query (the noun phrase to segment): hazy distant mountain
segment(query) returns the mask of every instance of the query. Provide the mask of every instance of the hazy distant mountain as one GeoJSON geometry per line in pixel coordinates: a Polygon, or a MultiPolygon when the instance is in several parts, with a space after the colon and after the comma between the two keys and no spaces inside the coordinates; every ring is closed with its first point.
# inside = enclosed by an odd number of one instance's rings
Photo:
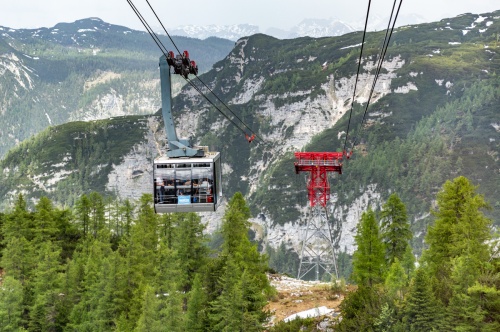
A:
{"type": "MultiPolygon", "coordinates": [[[[415,14],[401,14],[403,15],[398,15],[395,27],[399,27],[407,25],[421,24],[430,21],[419,15],[415,14]]],[[[380,16],[380,15],[375,14],[370,16],[368,23],[367,31],[378,31],[382,30],[387,29],[389,21],[389,17],[380,16]]],[[[356,30],[363,30],[365,22],[363,19],[362,21],[352,22],[349,24],[356,30]]]]}
{"type": "MultiPolygon", "coordinates": [[[[326,19],[318,19],[310,18],[302,21],[288,30],[275,27],[271,27],[262,32],[279,39],[289,39],[301,37],[312,37],[316,38],[323,37],[339,36],[358,30],[363,30],[364,26],[364,22],[357,22],[347,23],[336,18],[326,19]]],[[[211,36],[227,39],[235,41],[243,37],[250,36],[261,32],[259,27],[251,24],[238,24],[236,25],[209,25],[205,26],[191,25],[184,25],[169,30],[169,34],[176,36],[182,36],[203,39],[207,38],[211,36]]],[[[387,28],[388,18],[375,15],[371,15],[368,27],[368,31],[378,31],[387,28]]],[[[426,21],[423,17],[414,14],[403,15],[398,17],[396,27],[412,24],[419,24],[426,21]]],[[[164,32],[157,29],[160,34],[164,32]]]]}
{"type": "Polygon", "coordinates": [[[192,25],[185,25],[177,27],[173,29],[169,30],[169,34],[176,36],[182,36],[196,38],[201,39],[205,39],[209,37],[217,37],[231,40],[235,41],[242,37],[247,36],[253,35],[260,32],[258,26],[248,24],[226,25],[213,25],[202,26],[192,25]]]}
{"type": "Polygon", "coordinates": [[[291,29],[292,36],[302,37],[306,36],[318,38],[318,37],[335,36],[339,36],[354,31],[354,28],[347,24],[341,21],[334,19],[305,19],[296,26],[291,29]]]}
{"type": "MultiPolygon", "coordinates": [[[[313,37],[338,36],[354,31],[351,26],[336,19],[305,19],[297,25],[288,30],[272,27],[267,29],[264,33],[279,39],[289,39],[308,36],[313,37]]],[[[235,41],[243,37],[250,36],[261,32],[258,26],[249,24],[239,24],[237,25],[209,25],[205,26],[191,25],[183,25],[169,30],[169,35],[180,36],[204,39],[212,36],[231,40],[235,41]]],[[[162,33],[162,31],[157,32],[162,33]]]]}

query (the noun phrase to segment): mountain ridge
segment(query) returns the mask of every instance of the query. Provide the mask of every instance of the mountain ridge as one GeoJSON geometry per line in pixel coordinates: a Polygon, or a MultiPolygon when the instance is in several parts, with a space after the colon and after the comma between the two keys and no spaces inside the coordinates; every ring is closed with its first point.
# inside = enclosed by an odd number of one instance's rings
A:
{"type": "MultiPolygon", "coordinates": [[[[110,24],[96,18],[79,20],[71,23],[61,23],[51,28],[31,29],[13,29],[0,27],[0,109],[0,116],[2,120],[0,140],[0,157],[11,147],[48,126],[63,123],[68,121],[97,119],[129,114],[146,114],[151,112],[152,105],[159,102],[157,67],[160,53],[147,33],[110,24]]],[[[203,41],[191,38],[175,37],[176,44],[183,49],[189,49],[192,58],[196,60],[201,72],[207,71],[214,62],[224,57],[234,44],[230,41],[217,38],[209,38],[203,41]]],[[[174,81],[174,94],[186,83],[177,77],[174,81]]],[[[174,49],[169,40],[164,37],[160,37],[166,47],[174,49]]]]}
{"type": "MultiPolygon", "coordinates": [[[[288,29],[273,27],[269,27],[261,31],[259,25],[249,24],[217,25],[218,24],[202,25],[185,25],[174,27],[169,30],[171,35],[183,36],[203,39],[212,36],[228,39],[235,41],[244,37],[259,33],[263,33],[279,39],[290,39],[304,37],[312,37],[316,38],[338,36],[351,32],[364,30],[364,22],[349,22],[336,18],[323,19],[313,18],[307,18],[288,29]]],[[[388,17],[383,17],[376,15],[372,15],[368,23],[367,31],[374,31],[387,29],[388,17]]],[[[418,24],[426,22],[424,18],[415,14],[400,15],[402,16],[398,19],[396,27],[405,25],[418,24]]],[[[164,34],[163,29],[155,28],[159,34],[164,34]]]]}
{"type": "MultiPolygon", "coordinates": [[[[493,209],[489,215],[498,223],[500,175],[498,130],[494,124],[500,124],[498,108],[498,41],[500,11],[483,16],[470,14],[443,21],[399,28],[393,36],[363,132],[355,125],[352,136],[360,139],[352,160],[345,163],[344,174],[333,179],[333,199],[337,207],[331,215],[343,222],[340,249],[351,253],[356,224],[362,211],[370,204],[376,210],[391,192],[399,192],[408,208],[416,238],[415,247],[421,248],[423,231],[432,220],[429,214],[435,195],[444,181],[460,174],[468,176],[491,201],[493,209]]],[[[307,199],[304,179],[294,174],[292,152],[304,149],[330,151],[342,148],[357,63],[361,33],[355,32],[338,37],[282,40],[259,34],[239,40],[229,54],[200,77],[248,124],[265,140],[258,145],[248,144],[240,132],[225,120],[191,87],[184,87],[172,103],[180,136],[194,136],[196,142],[222,152],[226,197],[239,190],[247,195],[254,217],[253,221],[265,236],[261,239],[276,246],[284,241],[288,248],[298,249],[301,227],[307,217],[307,199]]],[[[21,191],[34,199],[41,195],[61,192],[59,199],[65,200],[71,187],[86,192],[94,188],[124,198],[137,197],[139,188],[147,188],[152,181],[151,161],[166,143],[161,120],[157,115],[132,118],[122,117],[83,124],[76,132],[83,140],[66,139],[67,144],[51,148],[59,151],[55,154],[44,151],[56,137],[54,131],[70,130],[76,123],[55,127],[12,150],[0,164],[1,197],[5,203],[21,191]],[[134,132],[128,141],[114,147],[115,138],[106,146],[105,135],[118,136],[134,132]],[[32,178],[52,185],[55,191],[32,190],[32,178]],[[58,169],[59,179],[48,171],[66,159],[71,161],[58,169]],[[76,168],[80,169],[64,177],[64,173],[76,168]],[[36,158],[36,152],[46,154],[36,158]]],[[[360,87],[355,99],[352,123],[359,125],[373,75],[376,56],[383,32],[371,32],[367,37],[360,87]]],[[[203,216],[215,229],[219,213],[203,216]]]]}

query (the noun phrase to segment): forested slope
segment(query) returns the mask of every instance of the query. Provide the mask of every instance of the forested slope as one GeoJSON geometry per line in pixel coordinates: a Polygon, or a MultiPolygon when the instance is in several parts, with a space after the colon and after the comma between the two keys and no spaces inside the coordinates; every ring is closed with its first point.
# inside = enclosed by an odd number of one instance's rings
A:
{"type": "Polygon", "coordinates": [[[46,197],[40,199],[34,211],[28,211],[21,195],[11,211],[0,215],[1,236],[0,249],[2,278],[0,282],[0,331],[61,331],[74,330],[97,331],[210,331],[235,330],[244,325],[246,331],[261,331],[268,313],[262,310],[273,292],[266,275],[267,263],[248,238],[249,222],[249,209],[241,194],[237,194],[231,199],[219,233],[220,246],[209,247],[203,224],[197,214],[155,215],[150,196],[144,195],[136,205],[126,201],[122,203],[106,201],[101,195],[95,192],[88,195],[81,195],[74,209],[58,208],[46,197]]]}
{"type": "MultiPolygon", "coordinates": [[[[133,30],[126,27],[113,25],[96,18],[88,18],[69,23],[61,23],[49,28],[31,29],[12,29],[0,26],[0,131],[0,157],[22,140],[50,126],[78,120],[91,120],[108,118],[112,116],[150,114],[156,111],[159,103],[158,57],[162,54],[146,32],[133,30]]],[[[174,36],[173,39],[182,50],[189,50],[191,56],[197,63],[201,73],[211,70],[212,64],[226,56],[234,45],[232,41],[216,38],[198,39],[174,36]]],[[[168,49],[175,49],[166,36],[160,36],[161,40],[168,49]]],[[[186,81],[174,79],[176,92],[186,81]]]]}
{"type": "MultiPolygon", "coordinates": [[[[53,330],[136,330],[187,329],[215,331],[247,326],[260,331],[267,314],[261,310],[272,294],[264,274],[268,263],[248,237],[250,216],[268,249],[271,266],[293,274],[297,256],[293,248],[301,241],[292,233],[307,217],[307,200],[304,178],[293,173],[294,150],[337,151],[343,148],[361,33],[332,38],[301,38],[282,42],[261,34],[239,40],[229,55],[201,77],[264,139],[248,144],[243,134],[189,87],[184,87],[173,103],[179,131],[222,152],[225,197],[231,197],[226,208],[209,217],[222,228],[207,248],[202,218],[196,214],[154,215],[151,195],[144,195],[152,185],[151,160],[164,150],[165,136],[158,116],[128,116],[53,126],[9,151],[0,162],[1,241],[3,277],[0,298],[0,323],[4,329],[53,330]]],[[[359,286],[344,302],[338,330],[498,330],[499,294],[498,247],[493,233],[500,220],[500,145],[499,11],[480,15],[468,14],[434,23],[404,27],[396,30],[365,123],[360,127],[382,32],[368,34],[359,94],[355,96],[348,149],[355,144],[352,158],[344,161],[343,174],[332,179],[332,216],[342,221],[342,251],[338,260],[343,277],[350,277],[350,256],[353,252],[352,279],[359,286]],[[419,268],[414,271],[414,253],[419,256],[419,268]]],[[[28,74],[15,82],[30,85],[28,74]]],[[[2,50],[13,47],[3,42],[2,50]]],[[[92,85],[88,92],[101,89],[92,85]]]]}
{"type": "MultiPolygon", "coordinates": [[[[362,64],[362,73],[354,103],[347,149],[356,143],[352,159],[344,161],[343,174],[332,180],[333,198],[339,203],[331,208],[333,217],[343,221],[342,245],[352,251],[357,218],[369,203],[376,211],[392,192],[398,192],[408,207],[413,231],[419,236],[414,245],[421,247],[423,232],[431,220],[429,212],[437,192],[445,180],[464,174],[476,184],[492,208],[487,214],[497,224],[499,220],[499,111],[499,12],[480,14],[468,14],[432,23],[399,28],[394,33],[364,124],[360,127],[375,69],[374,64],[384,32],[368,33],[362,64]]],[[[307,217],[307,200],[304,178],[293,173],[293,151],[335,151],[343,148],[356,72],[361,33],[352,33],[341,37],[280,40],[260,34],[240,39],[225,59],[216,63],[214,69],[200,76],[235,113],[264,139],[248,144],[241,132],[191,87],[185,87],[173,101],[174,114],[179,132],[222,153],[225,194],[229,196],[239,190],[247,197],[253,214],[273,238],[280,240],[279,234],[296,230],[296,224],[307,217]]],[[[13,149],[1,162],[2,201],[6,206],[22,191],[28,199],[48,195],[62,203],[72,203],[82,193],[97,190],[124,198],[137,198],[141,192],[150,192],[152,159],[161,153],[166,140],[158,117],[125,117],[53,128],[13,149]]],[[[291,235],[285,246],[290,249],[300,241],[291,235]]],[[[278,249],[280,242],[271,245],[278,249]]]]}

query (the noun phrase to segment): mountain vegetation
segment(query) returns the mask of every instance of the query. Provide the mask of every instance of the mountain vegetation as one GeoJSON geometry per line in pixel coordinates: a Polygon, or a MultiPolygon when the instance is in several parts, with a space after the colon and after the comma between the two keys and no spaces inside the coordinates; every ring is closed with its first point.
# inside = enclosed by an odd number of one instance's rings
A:
{"type": "Polygon", "coordinates": [[[266,276],[267,262],[248,238],[248,226],[249,208],[239,192],[229,202],[220,232],[223,241],[220,247],[210,250],[200,217],[193,213],[156,215],[153,210],[150,196],[144,195],[137,204],[110,200],[93,191],[90,195],[81,195],[75,208],[57,208],[48,197],[41,197],[33,212],[28,210],[23,195],[19,196],[13,208],[1,216],[1,267],[3,271],[0,290],[0,331],[261,331],[268,314],[262,309],[273,293],[266,276]]]}
{"type": "MultiPolygon", "coordinates": [[[[21,194],[12,208],[0,215],[0,267],[2,274],[0,293],[0,328],[5,331],[262,331],[269,314],[262,309],[275,295],[266,275],[268,258],[259,254],[257,245],[248,238],[250,210],[241,193],[236,193],[229,202],[220,228],[210,243],[199,216],[192,213],[166,214],[160,216],[154,213],[149,195],[143,195],[137,204],[117,201],[93,192],[79,198],[74,208],[57,208],[49,198],[42,197],[32,212],[21,194]]],[[[404,205],[397,194],[393,194],[378,215],[369,208],[360,218],[356,238],[357,248],[353,256],[352,278],[357,287],[349,292],[340,306],[340,319],[329,326],[337,331],[401,331],[466,330],[497,331],[500,311],[498,240],[492,242],[491,221],[482,213],[487,205],[475,186],[464,176],[446,182],[437,194],[437,204],[432,211],[433,222],[425,237],[428,246],[416,266],[410,243],[409,224],[404,205]],[[398,256],[393,254],[393,248],[405,248],[398,256]]],[[[298,319],[287,323],[281,321],[268,331],[316,331],[317,319],[298,319]]]]}
{"type": "MultiPolygon", "coordinates": [[[[437,194],[437,206],[432,210],[434,222],[429,228],[425,238],[427,246],[416,269],[411,255],[405,255],[401,261],[397,258],[391,263],[390,256],[374,255],[377,250],[365,250],[375,243],[374,248],[384,247],[389,250],[395,243],[388,242],[387,231],[380,236],[377,222],[373,223],[373,213],[369,209],[362,217],[356,240],[358,247],[354,254],[353,280],[358,280],[358,288],[349,294],[341,306],[341,319],[336,327],[338,331],[433,331],[439,330],[456,331],[495,331],[499,329],[500,299],[498,241],[491,242],[492,234],[491,229],[492,221],[484,216],[485,201],[468,179],[462,176],[445,183],[437,194]],[[405,267],[412,267],[406,271],[405,267]]],[[[407,221],[402,223],[394,219],[387,225],[402,229],[399,246],[409,248],[409,239],[401,225],[409,226],[407,221]]],[[[393,210],[388,203],[381,212],[382,219],[393,210]]],[[[398,198],[393,194],[390,200],[394,201],[398,198]]]]}
{"type": "MultiPolygon", "coordinates": [[[[0,127],[0,157],[4,156],[6,152],[20,142],[50,126],[77,120],[91,120],[107,118],[118,115],[149,114],[157,110],[159,103],[158,59],[161,54],[149,35],[145,32],[132,30],[126,27],[113,25],[96,18],[89,18],[70,23],[60,23],[51,28],[29,29],[12,29],[0,26],[0,116],[2,120],[0,127]]],[[[226,56],[233,46],[234,42],[214,37],[203,40],[173,36],[175,43],[183,50],[189,50],[192,59],[196,60],[201,72],[209,71],[214,63],[226,56]]],[[[162,43],[170,50],[175,48],[166,36],[159,36],[162,43]]],[[[185,81],[178,79],[175,87],[177,91],[185,81]]]]}
{"type": "MultiPolygon", "coordinates": [[[[304,38],[280,40],[261,34],[240,39],[226,56],[200,77],[250,127],[262,138],[248,144],[242,132],[220,115],[215,108],[191,87],[185,85],[172,103],[179,132],[222,153],[225,195],[230,198],[238,191],[247,199],[253,221],[262,227],[262,249],[267,248],[273,268],[293,274],[296,269],[298,240],[281,236],[283,229],[293,229],[307,218],[307,196],[304,179],[294,173],[294,151],[339,151],[354,148],[353,157],[344,161],[343,174],[332,178],[332,216],[343,222],[339,260],[347,277],[351,269],[350,260],[362,238],[375,241],[374,228],[379,227],[383,249],[370,252],[392,275],[387,287],[400,296],[404,294],[396,282],[402,271],[409,275],[411,250],[419,256],[427,250],[425,237],[434,217],[430,210],[438,205],[437,195],[446,181],[465,175],[490,204],[484,215],[496,228],[500,220],[500,169],[499,165],[500,99],[499,59],[500,11],[483,14],[467,14],[437,22],[398,28],[393,35],[372,100],[367,110],[367,93],[374,77],[375,63],[384,32],[368,32],[363,54],[361,79],[350,118],[350,109],[361,39],[360,31],[332,38],[304,38]],[[358,233],[357,221],[364,214],[363,233],[358,233]],[[345,142],[349,122],[351,131],[345,142]],[[380,210],[386,213],[377,220],[380,210]]],[[[82,196],[94,191],[123,199],[138,199],[142,193],[150,191],[152,159],[163,150],[165,139],[158,115],[151,114],[108,118],[96,121],[70,123],[51,127],[19,144],[0,160],[0,201],[4,208],[11,206],[21,192],[29,209],[34,209],[44,195],[58,206],[74,206],[82,196]]],[[[97,69],[120,73],[133,64],[142,70],[152,70],[142,82],[142,74],[130,73],[129,87],[157,78],[157,54],[149,59],[141,51],[146,35],[123,52],[116,44],[107,52],[93,52],[94,39],[79,50],[75,45],[66,52],[79,61],[65,67],[52,62],[55,76],[45,78],[52,86],[44,94],[50,97],[62,81],[61,94],[68,103],[82,103],[76,109],[87,110],[102,90],[126,91],[119,79],[112,79],[103,85],[84,85],[95,81],[97,69]],[[91,74],[73,74],[82,62],[81,52],[86,52],[91,74]],[[71,86],[79,87],[81,93],[62,93],[71,86]]],[[[385,285],[387,271],[378,271],[379,263],[367,275],[356,271],[354,281],[385,285]]],[[[57,59],[65,53],[52,41],[36,51],[57,59]]],[[[150,98],[142,102],[130,95],[129,111],[137,102],[138,113],[154,112],[150,98]]],[[[25,40],[2,42],[2,49],[21,57],[14,46],[25,40]]],[[[355,254],[351,270],[364,272],[363,257],[355,254]]],[[[111,38],[99,26],[96,45],[111,38]]],[[[18,115],[41,122],[45,115],[39,112],[33,118],[19,110],[18,115]]],[[[447,289],[447,295],[435,300],[451,302],[452,289],[447,289]]],[[[46,36],[57,40],[61,34],[43,30],[46,36]]],[[[19,81],[29,86],[29,78],[14,81],[20,95],[19,81]]],[[[419,278],[419,283],[432,282],[432,275],[419,278]]],[[[27,52],[33,59],[24,59],[34,67],[36,54],[27,52]]],[[[120,38],[139,35],[123,30],[120,38]]],[[[73,29],[93,29],[91,19],[87,25],[73,29]]],[[[71,42],[71,36],[60,40],[61,46],[71,42]]],[[[158,95],[158,89],[145,83],[153,94],[158,95]]],[[[363,297],[378,297],[368,289],[363,297]]],[[[30,97],[18,99],[31,104],[31,93],[30,97]]],[[[27,130],[16,121],[19,130],[27,130]]],[[[200,88],[213,100],[208,90],[200,88]]]]}

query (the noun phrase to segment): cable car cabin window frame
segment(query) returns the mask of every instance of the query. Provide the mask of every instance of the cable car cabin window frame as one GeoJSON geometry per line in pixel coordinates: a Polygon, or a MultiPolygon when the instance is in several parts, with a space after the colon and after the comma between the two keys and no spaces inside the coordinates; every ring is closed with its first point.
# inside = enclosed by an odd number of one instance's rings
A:
{"type": "Polygon", "coordinates": [[[153,190],[155,213],[189,212],[200,212],[215,211],[221,203],[222,197],[222,192],[220,183],[222,179],[220,153],[216,152],[200,158],[191,158],[187,159],[162,157],[155,159],[153,167],[153,190]]]}

